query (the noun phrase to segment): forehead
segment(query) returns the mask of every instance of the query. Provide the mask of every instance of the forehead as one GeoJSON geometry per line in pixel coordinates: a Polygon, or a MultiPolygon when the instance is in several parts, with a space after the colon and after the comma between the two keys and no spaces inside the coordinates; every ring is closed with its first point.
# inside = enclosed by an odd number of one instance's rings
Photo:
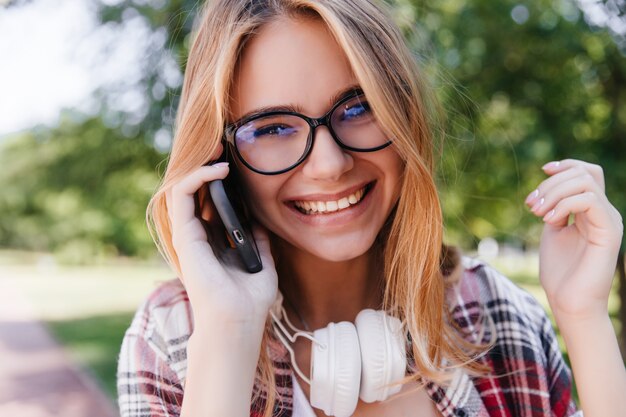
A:
{"type": "Polygon", "coordinates": [[[324,24],[320,20],[304,19],[282,18],[262,27],[260,31],[249,40],[240,58],[237,72],[234,77],[231,95],[231,120],[236,120],[246,113],[260,107],[292,104],[301,107],[304,113],[310,116],[320,116],[328,110],[328,101],[337,91],[357,83],[345,54],[324,24]]]}

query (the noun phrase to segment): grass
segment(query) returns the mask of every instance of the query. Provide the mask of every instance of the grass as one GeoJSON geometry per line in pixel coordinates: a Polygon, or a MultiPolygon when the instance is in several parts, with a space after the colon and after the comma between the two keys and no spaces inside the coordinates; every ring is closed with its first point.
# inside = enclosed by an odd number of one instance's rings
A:
{"type": "Polygon", "coordinates": [[[117,259],[104,264],[91,266],[57,266],[49,255],[0,250],[0,279],[22,291],[31,303],[36,313],[48,326],[55,338],[66,347],[71,357],[92,374],[108,396],[113,400],[116,396],[115,377],[118,356],[123,336],[138,306],[159,283],[172,278],[173,274],[163,263],[117,259]]]}
{"type": "Polygon", "coordinates": [[[88,367],[89,371],[95,376],[106,393],[111,399],[115,399],[116,393],[116,359],[119,353],[124,332],[128,328],[133,314],[129,312],[95,316],[78,319],[47,321],[47,323],[54,336],[69,349],[73,358],[83,365],[88,367]]]}
{"type": "MultiPolygon", "coordinates": [[[[73,358],[92,374],[112,400],[116,398],[115,383],[116,362],[122,339],[136,309],[143,299],[161,282],[173,278],[173,273],[162,263],[119,259],[101,265],[89,266],[57,266],[49,255],[7,251],[0,251],[0,279],[8,281],[24,292],[32,302],[38,315],[47,323],[54,336],[66,347],[73,358]]],[[[545,295],[538,280],[537,261],[536,255],[509,256],[488,260],[490,264],[535,296],[550,313],[545,295]]],[[[615,290],[610,299],[610,310],[617,330],[620,325],[615,317],[619,303],[615,290]]],[[[561,350],[565,350],[557,329],[561,350]]]]}

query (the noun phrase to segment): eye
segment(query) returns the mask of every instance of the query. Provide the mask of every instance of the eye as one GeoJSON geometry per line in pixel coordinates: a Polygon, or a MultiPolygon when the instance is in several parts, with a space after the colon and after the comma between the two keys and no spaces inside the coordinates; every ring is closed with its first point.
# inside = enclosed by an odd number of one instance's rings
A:
{"type": "Polygon", "coordinates": [[[296,116],[290,115],[279,114],[277,115],[271,115],[252,120],[239,128],[235,135],[235,140],[241,144],[245,143],[250,144],[257,142],[263,142],[293,139],[299,139],[306,136],[308,126],[305,121],[296,116]]]}
{"type": "Polygon", "coordinates": [[[341,122],[361,120],[365,118],[371,118],[371,110],[368,102],[364,98],[360,98],[349,102],[342,106],[339,119],[341,122]]]}
{"type": "Polygon", "coordinates": [[[271,124],[269,125],[263,126],[255,128],[253,134],[255,138],[271,136],[287,136],[296,133],[298,129],[288,125],[280,124],[271,124]]]}

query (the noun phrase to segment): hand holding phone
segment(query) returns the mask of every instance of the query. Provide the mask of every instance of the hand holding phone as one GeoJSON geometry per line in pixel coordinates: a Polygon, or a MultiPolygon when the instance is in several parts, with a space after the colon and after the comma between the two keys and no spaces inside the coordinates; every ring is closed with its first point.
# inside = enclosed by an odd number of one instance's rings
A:
{"type": "Polygon", "coordinates": [[[253,273],[261,271],[263,267],[254,240],[248,236],[237,217],[233,208],[226,194],[222,180],[214,180],[209,185],[209,190],[212,200],[225,227],[228,235],[235,247],[248,272],[253,273]]]}
{"type": "MultiPolygon", "coordinates": [[[[218,323],[229,323],[246,326],[248,332],[252,327],[260,332],[264,329],[269,309],[276,299],[278,278],[272,256],[268,232],[262,226],[254,227],[254,243],[250,242],[258,251],[263,268],[252,276],[243,265],[236,250],[225,249],[224,227],[216,218],[217,210],[209,194],[209,186],[211,182],[229,177],[228,164],[214,164],[209,166],[202,166],[182,176],[165,191],[166,205],[170,228],[170,240],[173,251],[173,265],[188,295],[197,328],[210,329],[218,323]]],[[[239,189],[235,186],[224,188],[235,191],[239,189]]],[[[244,210],[238,217],[243,220],[245,214],[244,210]]],[[[252,240],[253,234],[248,231],[247,236],[252,240]]],[[[240,202],[232,198],[231,203],[240,202]]],[[[230,180],[235,179],[230,172],[230,180]]]]}

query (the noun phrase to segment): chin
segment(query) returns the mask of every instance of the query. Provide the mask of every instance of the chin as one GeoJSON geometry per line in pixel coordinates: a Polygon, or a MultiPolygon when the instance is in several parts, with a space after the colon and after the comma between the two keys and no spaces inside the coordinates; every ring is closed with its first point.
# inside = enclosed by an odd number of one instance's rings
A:
{"type": "Polygon", "coordinates": [[[363,239],[356,242],[352,241],[348,242],[325,242],[320,245],[312,247],[296,245],[301,249],[316,257],[329,262],[342,262],[351,260],[359,257],[365,254],[372,246],[374,242],[374,239],[363,239]]]}

